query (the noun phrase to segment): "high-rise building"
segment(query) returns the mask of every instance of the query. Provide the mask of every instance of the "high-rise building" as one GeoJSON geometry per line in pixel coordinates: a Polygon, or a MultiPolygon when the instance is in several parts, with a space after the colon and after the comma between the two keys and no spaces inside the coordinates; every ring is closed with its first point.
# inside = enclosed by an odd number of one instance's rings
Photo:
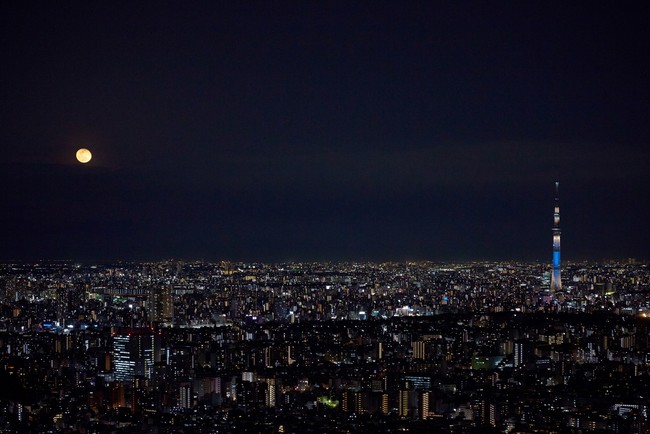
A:
{"type": "Polygon", "coordinates": [[[519,367],[523,365],[524,361],[524,344],[521,342],[516,342],[514,345],[514,358],[513,363],[514,367],[519,367]]]}
{"type": "Polygon", "coordinates": [[[155,287],[150,289],[148,303],[148,309],[151,320],[157,322],[172,321],[174,316],[174,309],[172,289],[173,289],[171,285],[164,285],[160,288],[155,287]]]}
{"type": "Polygon", "coordinates": [[[409,416],[409,391],[404,389],[399,389],[398,403],[399,407],[398,408],[398,412],[399,416],[405,418],[409,416]]]}
{"type": "Polygon", "coordinates": [[[424,360],[425,358],[425,342],[423,341],[415,341],[413,342],[412,343],[412,355],[413,359],[420,359],[424,360]]]}
{"type": "Polygon", "coordinates": [[[363,402],[362,398],[363,398],[362,392],[358,391],[354,391],[354,412],[357,414],[362,414],[364,411],[363,402]]]}
{"type": "Polygon", "coordinates": [[[352,400],[352,392],[349,390],[344,390],[342,393],[341,404],[341,408],[343,412],[351,412],[352,400]]]}
{"type": "Polygon", "coordinates": [[[267,378],[266,381],[267,388],[266,393],[266,406],[272,408],[276,406],[276,397],[277,393],[276,388],[276,382],[275,378],[267,378]]]}
{"type": "Polygon", "coordinates": [[[380,405],[382,414],[386,415],[389,414],[390,410],[389,399],[389,393],[385,392],[381,394],[381,401],[380,405]]]}
{"type": "Polygon", "coordinates": [[[556,191],[554,213],[553,228],[552,230],[553,244],[552,271],[550,288],[551,292],[558,291],[562,289],[560,263],[560,240],[561,236],[560,223],[559,194],[559,182],[555,182],[556,191]]]}
{"type": "Polygon", "coordinates": [[[420,418],[424,420],[428,418],[429,417],[430,399],[430,392],[426,390],[422,391],[420,391],[420,418]]]}
{"type": "Polygon", "coordinates": [[[398,415],[402,418],[406,418],[411,415],[410,404],[410,396],[412,389],[412,383],[408,381],[404,381],[398,392],[398,415]]]}
{"type": "Polygon", "coordinates": [[[114,376],[117,381],[129,381],[134,379],[134,377],[141,376],[148,378],[152,378],[156,350],[159,346],[159,337],[151,330],[147,328],[128,328],[122,329],[112,337],[113,350],[112,351],[114,366],[114,376]]]}
{"type": "Polygon", "coordinates": [[[529,342],[525,339],[521,339],[515,341],[513,345],[513,366],[520,369],[524,367],[528,362],[530,362],[533,356],[533,349],[529,342]]]}
{"type": "Polygon", "coordinates": [[[193,398],[192,388],[191,384],[187,383],[180,384],[179,393],[178,405],[180,408],[187,409],[192,408],[193,398]]]}

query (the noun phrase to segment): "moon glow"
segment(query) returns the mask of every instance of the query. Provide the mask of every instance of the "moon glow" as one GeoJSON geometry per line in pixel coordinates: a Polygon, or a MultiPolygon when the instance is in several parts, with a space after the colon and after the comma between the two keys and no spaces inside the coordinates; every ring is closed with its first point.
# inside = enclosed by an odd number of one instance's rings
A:
{"type": "Polygon", "coordinates": [[[76,157],[79,162],[83,163],[87,163],[91,160],[92,156],[92,154],[88,149],[84,148],[80,148],[76,153],[76,157]]]}

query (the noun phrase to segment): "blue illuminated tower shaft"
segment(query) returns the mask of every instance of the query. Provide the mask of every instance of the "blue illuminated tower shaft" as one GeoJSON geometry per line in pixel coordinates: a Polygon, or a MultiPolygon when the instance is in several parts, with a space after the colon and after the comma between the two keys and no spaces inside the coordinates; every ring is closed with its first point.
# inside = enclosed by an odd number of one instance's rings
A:
{"type": "Polygon", "coordinates": [[[551,284],[550,288],[552,292],[558,291],[562,289],[561,277],[561,273],[560,269],[561,265],[560,256],[560,240],[561,236],[560,223],[559,196],[559,182],[556,182],[556,192],[554,214],[554,220],[552,232],[553,236],[553,252],[552,267],[551,284]]]}

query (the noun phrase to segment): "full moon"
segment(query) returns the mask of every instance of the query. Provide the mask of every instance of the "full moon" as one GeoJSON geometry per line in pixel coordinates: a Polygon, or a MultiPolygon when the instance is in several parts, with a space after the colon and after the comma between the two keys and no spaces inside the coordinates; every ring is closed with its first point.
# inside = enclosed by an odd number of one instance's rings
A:
{"type": "Polygon", "coordinates": [[[87,163],[91,160],[92,156],[92,154],[88,149],[82,148],[78,150],[77,149],[76,156],[77,160],[82,163],[87,163]]]}

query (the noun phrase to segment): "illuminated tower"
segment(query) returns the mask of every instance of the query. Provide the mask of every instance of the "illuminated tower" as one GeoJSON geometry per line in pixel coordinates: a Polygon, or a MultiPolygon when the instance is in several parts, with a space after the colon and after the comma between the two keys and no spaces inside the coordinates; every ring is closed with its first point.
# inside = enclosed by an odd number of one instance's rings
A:
{"type": "Polygon", "coordinates": [[[560,259],[560,240],[561,236],[559,202],[559,182],[555,182],[556,190],[553,227],[552,231],[553,237],[553,249],[552,270],[550,290],[553,292],[561,290],[562,286],[561,280],[560,259]]]}

